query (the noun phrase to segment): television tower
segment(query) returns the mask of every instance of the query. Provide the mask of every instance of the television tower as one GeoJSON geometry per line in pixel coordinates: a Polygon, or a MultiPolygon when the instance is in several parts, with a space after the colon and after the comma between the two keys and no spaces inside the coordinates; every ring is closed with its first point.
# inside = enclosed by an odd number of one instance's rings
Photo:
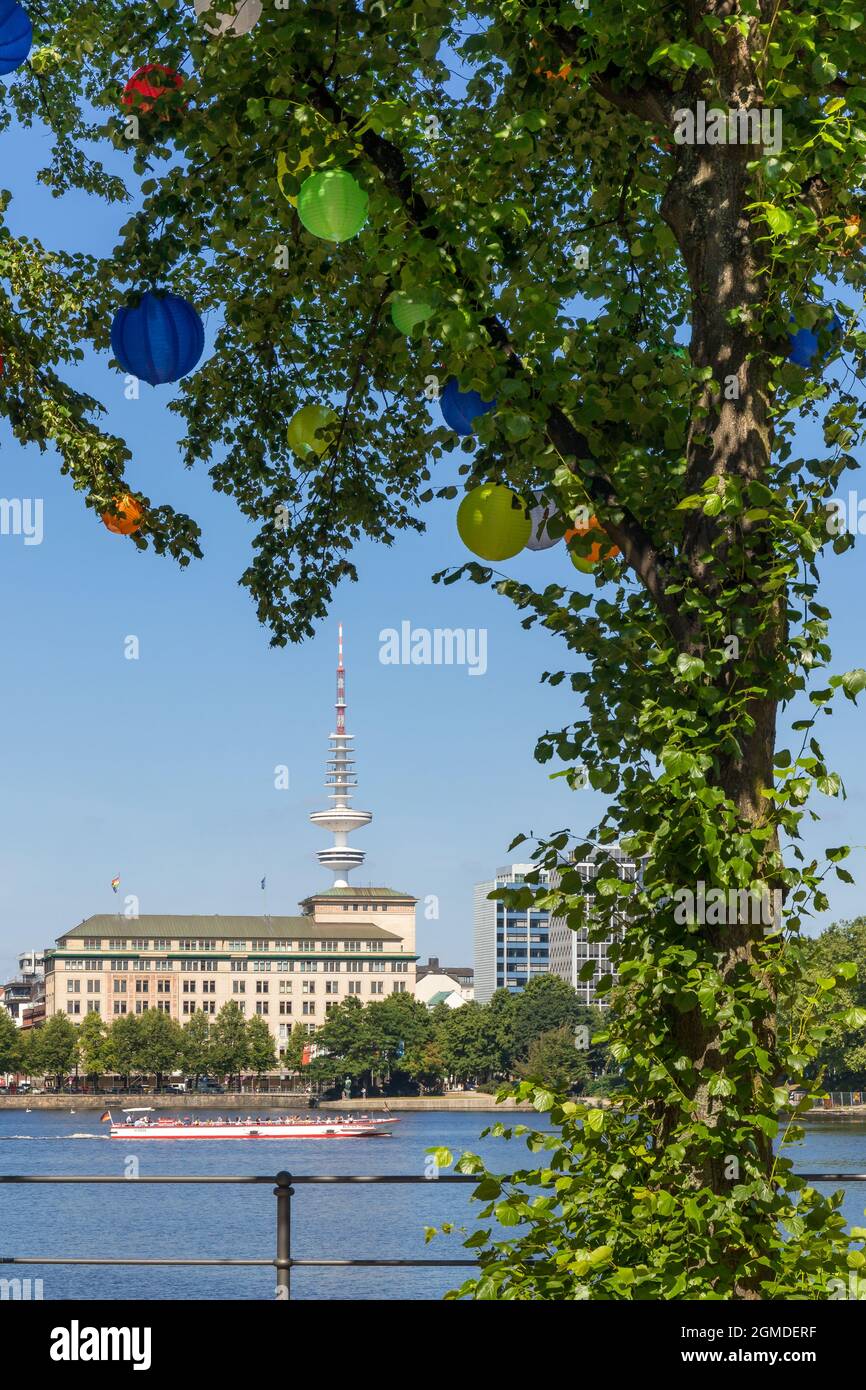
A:
{"type": "Polygon", "coordinates": [[[311,813],[310,821],[335,835],[333,845],[318,852],[319,862],[334,873],[333,888],[348,887],[347,875],[350,870],[361,866],[365,859],[365,852],[348,846],[347,838],[349,833],[370,823],[372,813],[351,808],[349,803],[357,783],[353,743],[354,736],[346,733],[345,718],[346,705],[345,688],[345,670],[343,660],[343,628],[339,624],[336,706],[336,731],[330,735],[326,782],[332,806],[327,810],[311,813]]]}

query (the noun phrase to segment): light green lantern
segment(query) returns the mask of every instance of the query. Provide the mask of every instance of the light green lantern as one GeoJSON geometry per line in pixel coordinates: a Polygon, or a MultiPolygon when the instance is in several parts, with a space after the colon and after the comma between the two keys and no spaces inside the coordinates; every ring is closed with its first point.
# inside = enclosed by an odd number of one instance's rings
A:
{"type": "Polygon", "coordinates": [[[368,215],[368,195],[353,176],[344,170],[330,169],[313,175],[305,180],[299,191],[297,202],[298,213],[303,226],[315,236],[325,240],[339,243],[356,235],[366,223],[368,215]]]}
{"type": "Polygon", "coordinates": [[[318,404],[311,404],[301,408],[293,417],[288,426],[287,433],[289,443],[294,452],[304,459],[323,455],[333,443],[338,416],[331,408],[318,404]]]}
{"type": "Polygon", "coordinates": [[[398,331],[408,336],[417,324],[421,323],[431,316],[434,311],[433,305],[417,295],[412,293],[398,291],[391,302],[391,316],[393,324],[398,331]]]}
{"type": "Polygon", "coordinates": [[[471,552],[484,560],[497,561],[508,559],[519,553],[526,545],[531,533],[531,520],[520,498],[508,488],[499,484],[484,484],[470,491],[461,502],[457,515],[457,528],[462,541],[471,552]]]}

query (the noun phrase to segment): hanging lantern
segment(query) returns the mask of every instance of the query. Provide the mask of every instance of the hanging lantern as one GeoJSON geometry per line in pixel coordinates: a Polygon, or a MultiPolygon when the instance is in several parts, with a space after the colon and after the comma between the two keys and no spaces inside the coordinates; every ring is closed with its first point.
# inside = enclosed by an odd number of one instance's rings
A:
{"type": "Polygon", "coordinates": [[[434,311],[434,306],[417,294],[399,291],[394,296],[391,302],[391,319],[396,329],[407,336],[411,334],[415,326],[430,317],[434,311]]]}
{"type": "MultiPolygon", "coordinates": [[[[217,13],[216,18],[205,22],[204,26],[211,35],[218,36],[228,33],[239,36],[249,33],[257,23],[262,13],[262,0],[240,0],[240,3],[234,3],[234,13],[217,13]]],[[[217,11],[219,0],[194,0],[194,6],[198,17],[210,10],[217,11]]]]}
{"type": "Polygon", "coordinates": [[[128,493],[116,499],[113,512],[107,511],[102,514],[101,519],[108,530],[114,534],[131,535],[139,530],[144,513],[144,509],[137,500],[128,493]]]}
{"type": "Polygon", "coordinates": [[[333,443],[338,417],[334,410],[321,404],[311,404],[301,408],[293,417],[288,426],[287,433],[290,448],[303,459],[324,455],[333,443]]]}
{"type": "Polygon", "coordinates": [[[533,551],[544,551],[559,543],[562,538],[551,536],[548,529],[548,523],[555,514],[554,504],[541,498],[530,512],[530,521],[531,527],[530,536],[526,543],[527,548],[533,551]]]}
{"type": "MultiPolygon", "coordinates": [[[[600,541],[593,541],[587,554],[577,554],[570,550],[570,558],[575,567],[583,573],[591,573],[595,565],[602,559],[615,558],[620,552],[616,545],[600,541]]],[[[566,530],[565,539],[568,543],[574,536],[584,536],[590,533],[605,535],[604,530],[594,515],[585,520],[581,520],[575,527],[566,530]]]]}
{"type": "Polygon", "coordinates": [[[531,523],[521,499],[506,486],[498,484],[486,484],[475,488],[466,494],[458,509],[457,528],[464,545],[474,554],[485,560],[496,561],[508,559],[519,553],[526,545],[530,534],[531,523]]]}
{"type": "Polygon", "coordinates": [[[0,0],[0,77],[8,75],[22,66],[27,59],[32,46],[32,24],[23,6],[16,0],[0,0]]]}
{"type": "MultiPolygon", "coordinates": [[[[796,330],[796,318],[792,315],[789,320],[789,324],[794,331],[788,335],[788,356],[790,361],[803,368],[808,368],[819,365],[822,355],[827,356],[827,350],[822,353],[817,330],[804,327],[796,330]]],[[[842,325],[835,312],[827,323],[818,326],[826,332],[836,336],[841,333],[842,325]]]]}
{"type": "Polygon", "coordinates": [[[204,328],[198,313],[184,298],[171,294],[158,294],[148,291],[142,295],[138,307],[119,309],[111,326],[111,344],[115,357],[124,371],[153,385],[175,382],[192,371],[200,359],[204,348],[204,328]]]}
{"type": "Polygon", "coordinates": [[[451,377],[446,384],[439,401],[441,412],[446,424],[459,435],[466,436],[474,434],[474,422],[477,417],[495,408],[496,400],[484,401],[476,391],[461,392],[456,377],[451,377]]]}
{"type": "Polygon", "coordinates": [[[184,80],[178,72],[161,64],[148,64],[138,69],[126,83],[122,100],[123,105],[135,108],[136,112],[147,113],[152,111],[161,97],[174,90],[181,90],[184,80]]]}
{"type": "Polygon", "coordinates": [[[366,223],[368,216],[368,195],[353,176],[344,170],[330,169],[308,177],[300,187],[297,202],[298,214],[303,225],[311,234],[322,239],[339,243],[355,236],[366,223]]]}

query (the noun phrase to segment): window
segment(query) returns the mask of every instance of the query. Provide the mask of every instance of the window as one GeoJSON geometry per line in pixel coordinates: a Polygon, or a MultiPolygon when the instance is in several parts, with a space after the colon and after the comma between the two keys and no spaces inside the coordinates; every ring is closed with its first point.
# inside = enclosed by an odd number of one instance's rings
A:
{"type": "Polygon", "coordinates": [[[384,981],[375,981],[371,983],[370,989],[371,995],[382,995],[384,992],[384,981]]]}
{"type": "Polygon", "coordinates": [[[191,979],[184,979],[182,983],[182,990],[184,994],[196,993],[196,981],[191,979]]]}
{"type": "Polygon", "coordinates": [[[87,980],[87,990],[88,994],[92,994],[99,993],[101,989],[101,981],[97,978],[91,978],[87,980]]]}
{"type": "Polygon", "coordinates": [[[363,973],[363,961],[357,960],[350,960],[346,962],[346,969],[348,973],[358,974],[363,973]]]}
{"type": "Polygon", "coordinates": [[[170,939],[164,938],[155,938],[153,941],[153,949],[156,951],[167,951],[171,949],[171,943],[170,939]]]}
{"type": "Polygon", "coordinates": [[[316,986],[316,982],[306,980],[302,982],[302,993],[307,996],[315,994],[316,986]]]}
{"type": "Polygon", "coordinates": [[[138,950],[149,950],[149,939],[139,938],[132,938],[130,941],[130,948],[138,950]]]}
{"type": "Polygon", "coordinates": [[[300,963],[300,969],[302,973],[312,973],[316,972],[318,962],[314,960],[302,960],[300,963]]]}
{"type": "Polygon", "coordinates": [[[246,1007],[245,1000],[240,1000],[237,1004],[237,1008],[242,1015],[245,1015],[245,1011],[246,1007]]]}
{"type": "Polygon", "coordinates": [[[149,981],[146,979],[136,979],[135,984],[137,994],[149,993],[149,981]]]}
{"type": "Polygon", "coordinates": [[[317,944],[315,940],[300,940],[298,944],[298,949],[301,951],[311,952],[316,950],[316,946],[317,944]]]}
{"type": "Polygon", "coordinates": [[[293,971],[294,967],[294,962],[290,960],[281,960],[276,963],[277,971],[285,973],[293,971]]]}
{"type": "Polygon", "coordinates": [[[234,951],[244,951],[246,948],[246,943],[244,940],[229,940],[227,944],[229,950],[234,951]]]}
{"type": "Polygon", "coordinates": [[[216,1008],[215,1001],[204,1001],[201,1006],[202,1011],[210,1015],[214,1015],[216,1012],[216,1008]]]}
{"type": "Polygon", "coordinates": [[[128,943],[123,939],[109,939],[108,945],[109,950],[113,950],[126,949],[128,943]]]}
{"type": "Polygon", "coordinates": [[[244,973],[248,968],[248,964],[246,960],[232,960],[230,963],[230,970],[234,973],[244,973]]]}
{"type": "Polygon", "coordinates": [[[308,1023],[306,1026],[306,1031],[309,1036],[311,1036],[315,1034],[317,1030],[317,1025],[314,1023],[308,1023]]]}
{"type": "Polygon", "coordinates": [[[127,1006],[125,1001],[119,1000],[114,1000],[113,1011],[115,1016],[127,1014],[127,1006]]]}
{"type": "Polygon", "coordinates": [[[232,984],[233,986],[233,994],[245,994],[246,981],[242,980],[233,980],[232,984]]]}
{"type": "Polygon", "coordinates": [[[339,981],[325,981],[325,995],[339,995],[339,981]]]}
{"type": "Polygon", "coordinates": [[[83,943],[84,949],[89,950],[97,950],[101,949],[101,938],[85,937],[83,943]]]}
{"type": "Polygon", "coordinates": [[[110,969],[114,971],[123,971],[129,969],[129,962],[125,959],[112,959],[110,963],[110,969]]]}
{"type": "Polygon", "coordinates": [[[265,980],[256,980],[256,993],[260,995],[269,993],[269,981],[265,980]]]}
{"type": "Polygon", "coordinates": [[[408,973],[408,961],[391,961],[391,969],[393,973],[408,973]]]}
{"type": "Polygon", "coordinates": [[[127,980],[124,978],[116,978],[114,981],[114,993],[117,994],[126,992],[127,988],[127,980]]]}
{"type": "Polygon", "coordinates": [[[171,990],[171,981],[168,979],[159,979],[157,982],[157,994],[170,994],[171,990]]]}
{"type": "Polygon", "coordinates": [[[323,951],[336,952],[338,949],[338,942],[335,940],[323,940],[320,944],[320,949],[323,951]]]}
{"type": "Polygon", "coordinates": [[[302,1011],[303,1015],[308,1016],[315,1014],[315,1002],[305,1002],[302,1005],[302,1011]]]}
{"type": "Polygon", "coordinates": [[[406,992],[406,983],[402,981],[392,983],[392,993],[397,994],[406,992]]]}
{"type": "Polygon", "coordinates": [[[280,1015],[287,1016],[292,1014],[292,1001],[279,1001],[279,1011],[280,1015]]]}
{"type": "Polygon", "coordinates": [[[336,959],[328,959],[323,961],[323,971],[327,973],[339,973],[341,962],[336,959]]]}
{"type": "Polygon", "coordinates": [[[167,1001],[158,1001],[156,1006],[157,1010],[169,1014],[170,1012],[170,1003],[167,1001]]]}
{"type": "Polygon", "coordinates": [[[81,989],[81,982],[77,979],[67,979],[67,993],[80,993],[81,989]]]}
{"type": "Polygon", "coordinates": [[[254,960],[252,963],[253,971],[262,972],[269,972],[271,969],[272,961],[254,960]]]}
{"type": "Polygon", "coordinates": [[[67,1002],[67,1014],[72,1015],[80,1015],[80,1002],[76,1000],[67,1002]]]}
{"type": "Polygon", "coordinates": [[[135,1010],[136,1014],[141,1014],[148,1009],[148,1001],[136,1000],[135,1010]]]}
{"type": "Polygon", "coordinates": [[[195,1012],[195,1001],[183,1000],[182,1011],[185,1016],[195,1012]]]}
{"type": "Polygon", "coordinates": [[[292,981],[281,980],[279,983],[279,993],[282,995],[292,993],[292,981]]]}
{"type": "Polygon", "coordinates": [[[153,970],[164,971],[169,972],[173,970],[175,964],[173,961],[166,959],[160,959],[149,962],[150,968],[153,970]]]}
{"type": "Polygon", "coordinates": [[[88,1000],[87,1005],[87,1012],[99,1014],[101,1010],[99,1000],[88,1000]]]}
{"type": "Polygon", "coordinates": [[[265,1001],[256,1001],[256,1015],[267,1015],[269,1012],[269,1004],[265,1001]]]}
{"type": "Polygon", "coordinates": [[[270,941],[267,939],[253,939],[250,943],[250,949],[255,950],[268,951],[270,948],[270,941]]]}
{"type": "Polygon", "coordinates": [[[348,991],[349,995],[361,995],[361,981],[350,980],[348,984],[348,991]]]}
{"type": "Polygon", "coordinates": [[[202,992],[206,994],[216,994],[216,979],[202,980],[202,992]]]}

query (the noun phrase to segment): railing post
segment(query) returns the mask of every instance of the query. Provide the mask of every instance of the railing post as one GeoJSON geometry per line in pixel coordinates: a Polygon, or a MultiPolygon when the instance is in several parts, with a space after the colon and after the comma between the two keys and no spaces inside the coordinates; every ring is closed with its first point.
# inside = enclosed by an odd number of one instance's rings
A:
{"type": "Polygon", "coordinates": [[[276,1176],[277,1185],[274,1190],[277,1201],[277,1237],[276,1258],[274,1262],[277,1274],[276,1300],[289,1302],[291,1295],[291,1200],[294,1194],[291,1184],[291,1175],[285,1171],[280,1171],[276,1176]]]}

